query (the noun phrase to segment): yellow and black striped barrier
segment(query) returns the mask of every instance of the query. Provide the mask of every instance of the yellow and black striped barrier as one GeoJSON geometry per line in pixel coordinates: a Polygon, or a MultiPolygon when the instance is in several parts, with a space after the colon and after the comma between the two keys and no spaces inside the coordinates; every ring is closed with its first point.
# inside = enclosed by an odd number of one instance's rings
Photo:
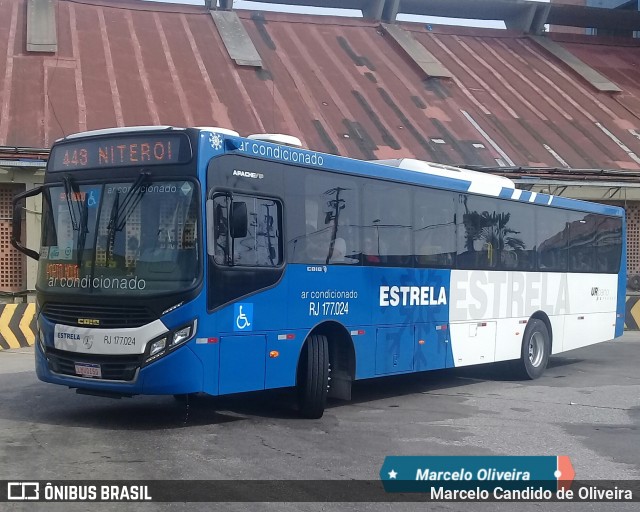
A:
{"type": "Polygon", "coordinates": [[[640,295],[632,295],[626,297],[625,316],[625,330],[640,330],[640,295]]]}
{"type": "Polygon", "coordinates": [[[17,304],[0,304],[0,350],[4,350],[27,347],[33,345],[35,341],[35,303],[19,303],[17,304]]]}

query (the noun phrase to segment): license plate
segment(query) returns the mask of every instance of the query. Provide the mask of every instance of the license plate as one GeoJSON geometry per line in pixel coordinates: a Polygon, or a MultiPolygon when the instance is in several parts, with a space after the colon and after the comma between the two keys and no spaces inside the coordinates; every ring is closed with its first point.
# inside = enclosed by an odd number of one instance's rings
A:
{"type": "Polygon", "coordinates": [[[100,365],[96,364],[84,363],[75,363],[75,373],[84,377],[100,378],[102,377],[100,365]]]}

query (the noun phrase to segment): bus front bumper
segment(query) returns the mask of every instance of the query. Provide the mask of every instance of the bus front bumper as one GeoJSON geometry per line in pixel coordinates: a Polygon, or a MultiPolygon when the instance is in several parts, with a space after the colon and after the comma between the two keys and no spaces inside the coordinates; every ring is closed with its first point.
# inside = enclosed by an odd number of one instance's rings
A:
{"type": "MultiPolygon", "coordinates": [[[[124,395],[146,394],[151,395],[168,395],[194,393],[203,391],[203,366],[201,361],[187,344],[146,366],[132,370],[132,380],[111,380],[104,378],[81,377],[53,371],[49,362],[38,343],[35,343],[35,363],[37,376],[42,381],[85,390],[124,395]]],[[[73,354],[68,352],[64,355],[66,367],[73,362],[73,354]]]]}

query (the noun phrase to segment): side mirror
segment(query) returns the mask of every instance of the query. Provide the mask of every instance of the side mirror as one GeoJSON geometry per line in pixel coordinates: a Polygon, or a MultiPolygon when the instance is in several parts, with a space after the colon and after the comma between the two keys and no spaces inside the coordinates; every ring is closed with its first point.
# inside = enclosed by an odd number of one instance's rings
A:
{"type": "Polygon", "coordinates": [[[22,207],[21,202],[28,197],[39,195],[42,191],[44,187],[42,185],[28,191],[15,196],[13,200],[13,206],[12,229],[11,242],[14,247],[21,252],[31,258],[38,260],[40,256],[38,252],[26,247],[21,243],[22,233],[22,207]]]}
{"type": "Polygon", "coordinates": [[[231,228],[230,233],[233,238],[243,238],[247,236],[248,228],[248,221],[247,206],[245,202],[233,202],[231,210],[231,228]]]}

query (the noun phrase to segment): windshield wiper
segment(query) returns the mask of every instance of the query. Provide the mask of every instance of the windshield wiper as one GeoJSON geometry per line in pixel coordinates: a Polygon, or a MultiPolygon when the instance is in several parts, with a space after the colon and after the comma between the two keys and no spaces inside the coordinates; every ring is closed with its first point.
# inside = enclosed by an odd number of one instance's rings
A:
{"type": "Polygon", "coordinates": [[[128,218],[138,205],[147,190],[142,188],[145,182],[150,178],[151,174],[147,172],[142,172],[138,177],[120,204],[120,193],[116,191],[116,196],[114,200],[107,229],[106,263],[109,264],[111,254],[111,250],[115,241],[116,232],[121,231],[125,226],[128,218]]]}
{"type": "Polygon", "coordinates": [[[66,202],[68,207],[72,229],[78,232],[78,236],[76,248],[77,258],[77,265],[80,266],[86,240],[86,236],[88,232],[88,209],[86,197],[83,199],[80,189],[71,176],[67,174],[63,178],[63,182],[66,202]],[[75,203],[77,205],[78,213],[74,207],[75,203]]]}
{"type": "Polygon", "coordinates": [[[70,175],[65,175],[63,178],[63,182],[66,201],[68,208],[73,231],[79,231],[80,227],[78,223],[76,213],[73,206],[73,199],[79,198],[79,191],[77,186],[70,175]]]}
{"type": "Polygon", "coordinates": [[[115,242],[116,226],[118,222],[118,216],[120,192],[116,192],[116,195],[112,207],[109,222],[107,228],[106,260],[106,266],[109,266],[111,253],[111,250],[115,242]]]}
{"type": "Polygon", "coordinates": [[[88,206],[86,197],[81,207],[80,214],[80,223],[78,236],[77,249],[77,264],[79,268],[82,261],[82,257],[86,241],[86,237],[88,232],[88,206]]]}
{"type": "Polygon", "coordinates": [[[133,212],[140,202],[146,191],[146,188],[142,188],[145,182],[150,178],[151,174],[147,172],[142,172],[138,177],[123,199],[121,207],[117,209],[115,225],[115,230],[120,231],[123,229],[129,216],[133,212]]]}

